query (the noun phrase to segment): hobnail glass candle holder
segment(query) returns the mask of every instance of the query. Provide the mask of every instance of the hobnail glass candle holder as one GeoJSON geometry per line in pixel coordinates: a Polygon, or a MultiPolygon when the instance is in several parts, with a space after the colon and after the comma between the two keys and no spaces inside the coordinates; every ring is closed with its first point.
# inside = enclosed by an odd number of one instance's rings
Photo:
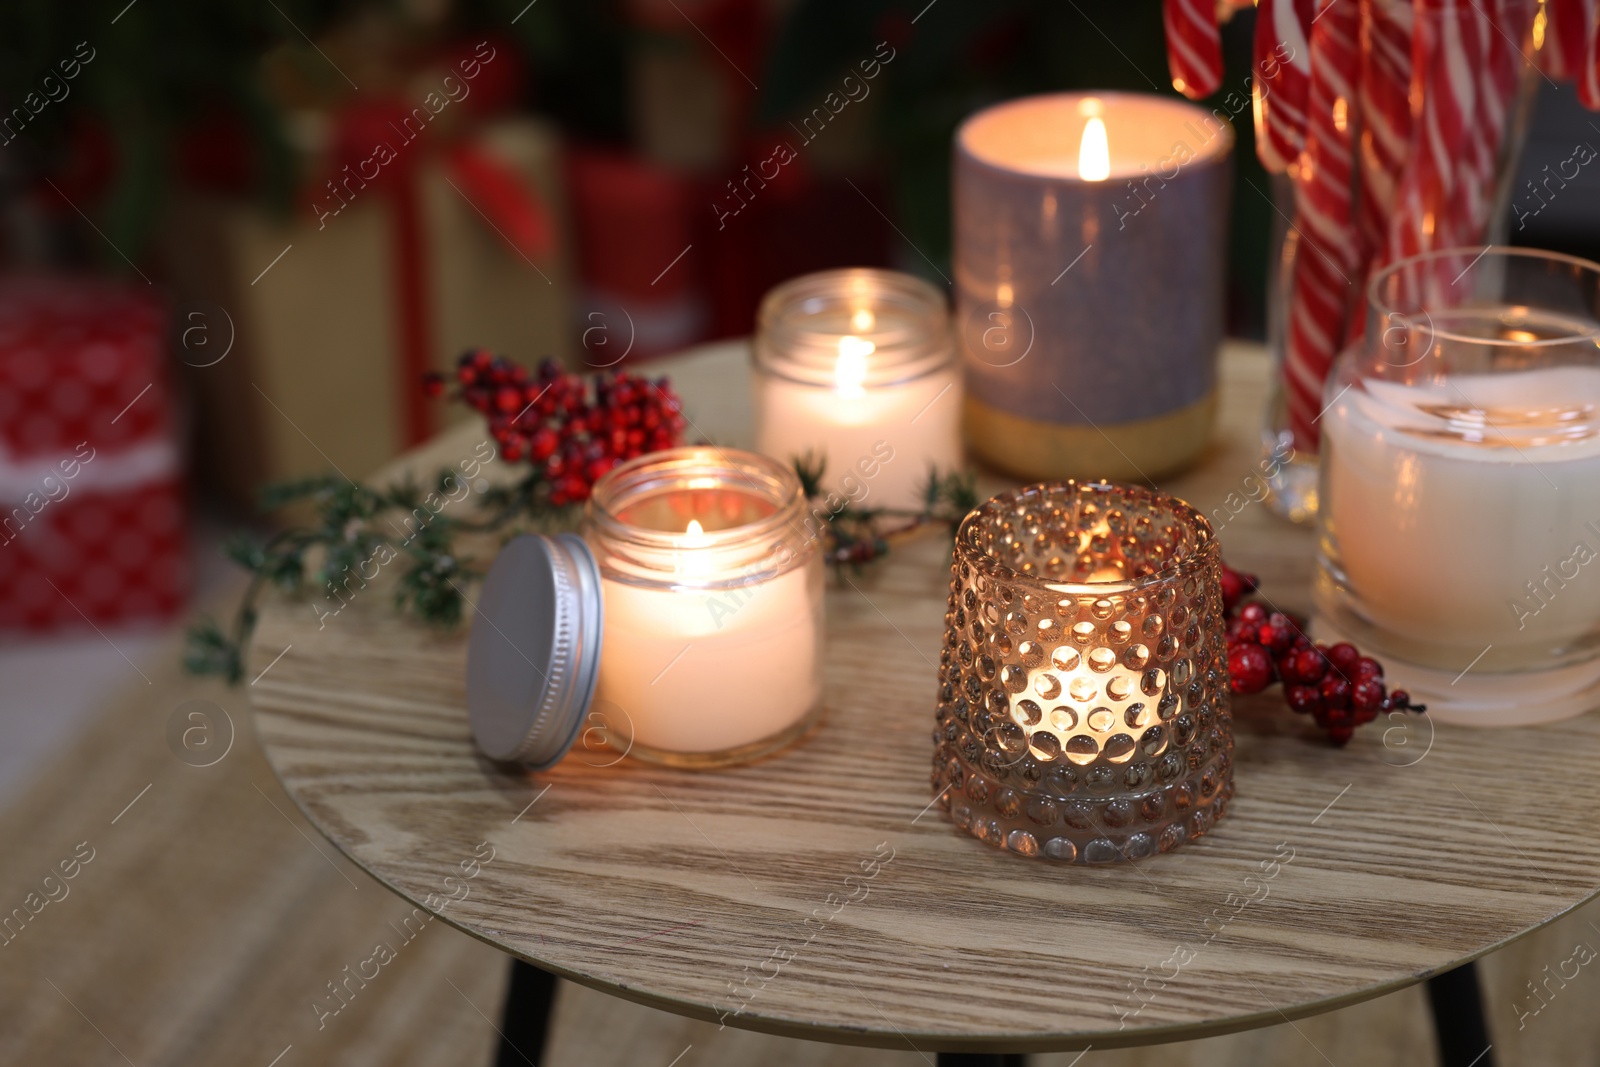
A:
{"type": "Polygon", "coordinates": [[[1218,545],[1208,520],[1182,501],[1153,491],[1114,484],[1071,481],[1030,486],[995,497],[968,514],[957,532],[940,680],[932,787],[957,824],[985,842],[1025,856],[1085,864],[1131,860],[1170,850],[1209,831],[1232,795],[1232,735],[1218,545]]]}

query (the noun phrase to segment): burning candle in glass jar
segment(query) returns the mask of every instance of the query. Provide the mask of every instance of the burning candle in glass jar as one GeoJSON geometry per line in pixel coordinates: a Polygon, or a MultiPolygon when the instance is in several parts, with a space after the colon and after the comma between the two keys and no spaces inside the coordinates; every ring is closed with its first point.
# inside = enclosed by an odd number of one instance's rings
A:
{"type": "Polygon", "coordinates": [[[614,469],[597,483],[588,510],[586,537],[598,562],[603,603],[603,640],[595,703],[617,747],[664,762],[711,765],[756,757],[803,733],[821,709],[822,565],[816,542],[806,534],[799,482],[791,470],[763,456],[710,448],[687,448],[651,454],[614,469]]]}
{"type": "Polygon", "coordinates": [[[959,430],[961,392],[943,295],[922,280],[883,270],[851,269],[807,275],[775,288],[762,302],[755,348],[754,398],[757,446],[762,453],[787,462],[809,453],[827,459],[823,488],[862,506],[916,507],[932,467],[948,473],[962,464],[959,430]]]}
{"type": "Polygon", "coordinates": [[[1404,259],[1375,274],[1369,288],[1365,340],[1339,356],[1324,387],[1317,516],[1320,530],[1314,633],[1334,639],[1348,637],[1384,660],[1391,682],[1427,703],[1432,720],[1492,726],[1519,726],[1582,714],[1600,705],[1600,566],[1600,419],[1600,264],[1547,251],[1489,247],[1435,251],[1404,259]]]}

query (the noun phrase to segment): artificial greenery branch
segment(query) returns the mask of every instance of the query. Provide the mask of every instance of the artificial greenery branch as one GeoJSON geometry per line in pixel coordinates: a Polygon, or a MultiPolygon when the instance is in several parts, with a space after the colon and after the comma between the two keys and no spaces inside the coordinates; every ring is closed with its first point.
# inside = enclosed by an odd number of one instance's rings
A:
{"type": "MultiPolygon", "coordinates": [[[[394,590],[395,609],[426,624],[450,629],[462,620],[463,586],[482,575],[462,540],[505,539],[521,530],[571,529],[596,480],[617,463],[679,444],[685,423],[668,382],[608,372],[585,379],[546,362],[534,374],[481,350],[464,354],[457,371],[458,397],[484,414],[497,449],[481,444],[475,461],[441,471],[428,492],[408,479],[384,488],[358,484],[333,474],[267,487],[260,502],[267,512],[298,504],[311,510],[312,522],[265,538],[237,537],[225,544],[224,553],[251,577],[230,625],[204,618],[190,629],[184,665],[193,673],[221,675],[234,684],[243,678],[245,653],[257,623],[261,596],[272,590],[295,598],[322,590],[322,603],[309,602],[323,624],[392,563],[400,569],[394,590]],[[527,463],[531,469],[517,480],[482,486],[478,467],[493,461],[527,463]],[[430,504],[442,496],[459,510],[430,504]]],[[[972,475],[931,471],[918,509],[860,507],[822,489],[826,457],[810,455],[793,461],[804,491],[824,525],[824,554],[829,563],[858,566],[887,554],[890,543],[929,526],[952,526],[977,504],[972,475]]],[[[427,383],[431,395],[444,393],[442,378],[427,383]]]]}
{"type": "Polygon", "coordinates": [[[879,558],[889,550],[890,544],[929,526],[953,527],[978,504],[973,473],[941,471],[932,467],[920,492],[921,508],[861,507],[845,499],[838,507],[829,508],[829,500],[838,498],[823,487],[827,457],[810,451],[791,460],[807,500],[821,502],[825,506],[812,512],[827,521],[825,556],[829,563],[857,566],[879,558]]]}

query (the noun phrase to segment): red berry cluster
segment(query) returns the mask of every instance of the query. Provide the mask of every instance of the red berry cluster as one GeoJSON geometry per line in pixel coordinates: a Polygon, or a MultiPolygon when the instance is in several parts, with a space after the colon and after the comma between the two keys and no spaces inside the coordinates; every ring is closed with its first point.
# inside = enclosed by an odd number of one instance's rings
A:
{"type": "MultiPolygon", "coordinates": [[[[513,463],[525,459],[543,474],[550,487],[550,503],[558,506],[586,501],[596,481],[618,463],[680,444],[685,424],[680,401],[665,377],[654,381],[629,373],[605,372],[591,378],[564,371],[553,359],[545,359],[533,373],[482,348],[462,354],[456,373],[459,398],[485,415],[502,459],[513,463]]],[[[423,387],[430,396],[443,396],[447,385],[442,374],[429,374],[423,387]]]]}
{"type": "Polygon", "coordinates": [[[1257,577],[1222,566],[1223,597],[1228,619],[1227,637],[1230,690],[1236,694],[1259,693],[1274,682],[1282,682],[1286,703],[1297,713],[1310,714],[1336,745],[1347,744],[1356,727],[1374,721],[1379,714],[1394,711],[1423,712],[1426,707],[1411,703],[1407,691],[1386,691],[1382,667],[1374,658],[1362,656],[1352,644],[1341,643],[1330,646],[1313,644],[1293,618],[1255,602],[1241,603],[1258,585],[1257,577]]]}

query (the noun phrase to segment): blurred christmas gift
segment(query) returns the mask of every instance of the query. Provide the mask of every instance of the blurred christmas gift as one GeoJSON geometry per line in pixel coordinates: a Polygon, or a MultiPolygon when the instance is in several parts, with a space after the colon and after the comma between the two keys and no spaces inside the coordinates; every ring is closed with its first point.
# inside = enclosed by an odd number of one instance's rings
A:
{"type": "Polygon", "coordinates": [[[174,409],[166,375],[166,311],[144,286],[62,278],[0,279],[0,628],[37,630],[170,618],[182,608],[190,585],[183,482],[174,409]]]}
{"type": "Polygon", "coordinates": [[[391,87],[332,104],[317,100],[293,113],[291,123],[307,175],[290,218],[281,218],[206,176],[229,171],[213,164],[194,177],[204,190],[186,199],[164,234],[168,278],[189,301],[182,310],[196,327],[182,353],[197,400],[197,467],[204,479],[241,502],[251,501],[261,484],[336,468],[358,479],[402,449],[430,436],[446,413],[423,398],[418,381],[427,370],[449,368],[464,347],[486,345],[531,365],[546,354],[566,358],[572,349],[564,197],[558,138],[550,125],[508,112],[523,80],[515,53],[504,41],[483,40],[445,49],[391,87]]]}

